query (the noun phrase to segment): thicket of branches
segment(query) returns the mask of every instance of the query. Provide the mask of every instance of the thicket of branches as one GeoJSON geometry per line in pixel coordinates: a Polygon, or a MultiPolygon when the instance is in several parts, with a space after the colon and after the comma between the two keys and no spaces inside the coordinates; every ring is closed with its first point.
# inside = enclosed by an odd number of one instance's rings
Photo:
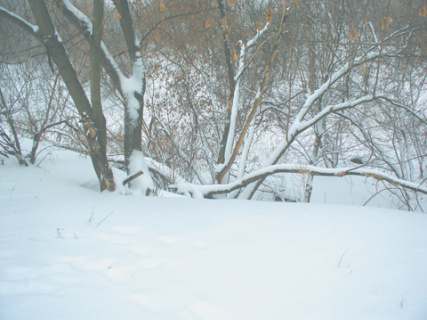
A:
{"type": "Polygon", "coordinates": [[[111,164],[120,163],[134,179],[129,186],[150,193],[154,186],[197,197],[249,199],[263,197],[310,202],[314,175],[336,176],[357,175],[380,180],[377,192],[387,191],[395,194],[402,208],[423,211],[422,198],[427,192],[427,111],[426,107],[427,45],[427,1],[382,1],[313,0],[309,1],[199,0],[96,1],[78,0],[8,0],[0,7],[1,27],[1,108],[0,156],[16,156],[21,164],[36,162],[38,143],[44,139],[91,155],[102,189],[114,190],[115,186],[111,164]],[[20,148],[19,135],[34,139],[33,148],[26,153],[20,148]]]}

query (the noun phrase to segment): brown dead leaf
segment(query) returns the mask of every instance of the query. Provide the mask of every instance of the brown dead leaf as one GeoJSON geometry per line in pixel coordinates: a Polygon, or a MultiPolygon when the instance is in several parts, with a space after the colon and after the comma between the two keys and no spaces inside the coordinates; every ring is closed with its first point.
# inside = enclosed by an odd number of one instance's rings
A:
{"type": "Polygon", "coordinates": [[[91,138],[95,138],[96,136],[96,130],[94,128],[90,127],[88,129],[88,134],[91,138]]]}
{"type": "Polygon", "coordinates": [[[228,29],[227,28],[227,23],[225,15],[222,20],[223,31],[224,30],[228,29]]]}
{"type": "Polygon", "coordinates": [[[359,38],[359,37],[355,29],[352,27],[350,31],[349,38],[350,41],[354,41],[353,40],[357,41],[359,38]]]}
{"type": "Polygon", "coordinates": [[[383,17],[381,23],[381,27],[383,30],[388,28],[390,24],[393,20],[391,17],[387,16],[388,17],[383,17]]]}
{"type": "Polygon", "coordinates": [[[235,61],[239,59],[239,57],[235,51],[233,57],[234,61],[235,61]]]}
{"type": "Polygon", "coordinates": [[[271,25],[272,23],[274,12],[273,8],[270,6],[268,6],[266,10],[265,19],[266,17],[267,22],[271,25]]]}
{"type": "Polygon", "coordinates": [[[162,1],[160,4],[160,11],[162,11],[166,9],[166,7],[164,3],[162,1]]]}
{"type": "Polygon", "coordinates": [[[87,12],[88,11],[91,9],[91,3],[89,1],[85,0],[87,12]]]}
{"type": "Polygon", "coordinates": [[[213,25],[210,20],[211,19],[207,19],[206,21],[205,19],[205,28],[207,29],[213,26],[213,25]]]}

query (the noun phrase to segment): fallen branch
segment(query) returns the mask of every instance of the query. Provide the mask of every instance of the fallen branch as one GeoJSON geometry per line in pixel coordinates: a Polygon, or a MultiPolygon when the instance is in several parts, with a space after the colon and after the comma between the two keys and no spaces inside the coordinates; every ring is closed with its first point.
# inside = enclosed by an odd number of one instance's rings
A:
{"type": "Polygon", "coordinates": [[[273,165],[258,170],[242,178],[228,184],[218,185],[193,185],[188,183],[171,186],[176,189],[178,193],[187,193],[189,186],[193,189],[197,188],[205,198],[209,198],[216,194],[221,194],[228,193],[234,190],[243,188],[252,183],[266,178],[271,175],[279,173],[294,173],[305,174],[315,176],[334,176],[338,177],[347,176],[359,176],[370,177],[380,181],[385,181],[393,185],[397,186],[417,192],[427,194],[427,188],[420,183],[416,183],[398,178],[377,170],[363,169],[359,167],[351,168],[336,168],[332,169],[328,168],[323,168],[310,165],[299,165],[284,164],[280,165],[273,165]]]}
{"type": "Polygon", "coordinates": [[[128,184],[134,180],[135,179],[144,174],[143,171],[139,171],[136,173],[131,175],[124,180],[123,183],[124,186],[128,184]]]}

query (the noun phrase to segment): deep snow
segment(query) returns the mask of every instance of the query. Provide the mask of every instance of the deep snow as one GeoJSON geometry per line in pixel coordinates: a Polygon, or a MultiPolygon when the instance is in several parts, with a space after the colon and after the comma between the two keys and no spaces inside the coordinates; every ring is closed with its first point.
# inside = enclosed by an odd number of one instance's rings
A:
{"type": "Polygon", "coordinates": [[[99,193],[90,160],[69,151],[55,151],[37,167],[19,167],[12,158],[0,167],[0,319],[71,319],[139,319],[253,319],[350,320],[354,319],[391,320],[396,319],[427,320],[427,215],[400,211],[341,205],[301,204],[224,200],[196,200],[166,197],[145,197],[124,195],[124,189],[114,193],[99,193]]]}

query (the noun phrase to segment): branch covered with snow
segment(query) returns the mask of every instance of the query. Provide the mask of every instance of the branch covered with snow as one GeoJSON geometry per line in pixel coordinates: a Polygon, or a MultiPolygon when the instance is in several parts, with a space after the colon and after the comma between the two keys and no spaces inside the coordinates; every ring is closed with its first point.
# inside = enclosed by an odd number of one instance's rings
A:
{"type": "Polygon", "coordinates": [[[180,194],[202,194],[206,199],[216,194],[222,194],[243,188],[256,181],[262,180],[271,175],[279,173],[294,173],[305,174],[315,176],[333,176],[337,177],[350,176],[361,176],[373,178],[381,181],[385,181],[391,184],[420,193],[427,194],[427,187],[418,183],[413,182],[397,178],[389,174],[380,171],[358,167],[354,168],[323,168],[310,165],[286,164],[279,164],[266,167],[255,171],[238,180],[228,184],[218,185],[207,185],[201,186],[185,183],[180,183],[173,187],[180,194]]]}
{"type": "Polygon", "coordinates": [[[38,28],[37,26],[30,23],[20,17],[19,16],[3,7],[0,6],[0,17],[6,18],[7,19],[17,25],[22,29],[28,33],[38,38],[39,38],[38,33],[38,28]]]}
{"type": "MultiPolygon", "coordinates": [[[[78,9],[68,0],[55,0],[55,4],[60,8],[63,13],[73,24],[76,27],[80,30],[88,42],[91,43],[92,41],[92,31],[93,27],[92,23],[88,17],[82,12],[78,9]]],[[[123,84],[126,78],[121,71],[119,67],[116,63],[114,59],[105,45],[103,41],[101,41],[101,45],[102,63],[104,68],[108,74],[112,81],[116,89],[123,95],[123,84]]]]}

